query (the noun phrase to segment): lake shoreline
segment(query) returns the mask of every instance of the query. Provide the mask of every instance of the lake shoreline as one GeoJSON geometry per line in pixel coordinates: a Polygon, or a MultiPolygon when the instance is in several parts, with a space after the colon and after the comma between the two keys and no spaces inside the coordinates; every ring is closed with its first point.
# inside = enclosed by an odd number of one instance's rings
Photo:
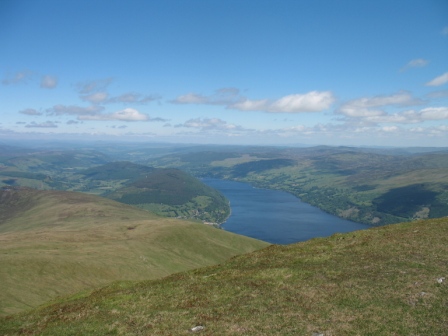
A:
{"type": "Polygon", "coordinates": [[[307,240],[318,237],[324,237],[341,232],[347,232],[369,228],[371,225],[349,221],[328,213],[303,201],[293,194],[280,190],[260,188],[245,182],[212,178],[201,178],[203,182],[219,191],[229,200],[230,212],[228,217],[219,227],[230,232],[244,235],[276,244],[288,244],[307,240]]]}

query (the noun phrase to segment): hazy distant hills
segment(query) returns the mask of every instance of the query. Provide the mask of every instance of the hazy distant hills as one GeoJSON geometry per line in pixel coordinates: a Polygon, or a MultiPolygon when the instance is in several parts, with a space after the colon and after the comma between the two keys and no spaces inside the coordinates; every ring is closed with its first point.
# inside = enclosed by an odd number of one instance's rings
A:
{"type": "Polygon", "coordinates": [[[41,189],[63,189],[67,190],[76,185],[76,180],[73,181],[72,175],[78,171],[97,165],[101,165],[111,160],[106,155],[94,150],[74,150],[70,149],[62,150],[34,149],[8,146],[1,145],[0,148],[0,185],[20,186],[24,186],[41,189]]]}
{"type": "Polygon", "coordinates": [[[79,191],[103,195],[123,202],[130,203],[165,216],[195,218],[209,222],[222,222],[228,214],[228,206],[221,196],[201,185],[188,174],[198,177],[212,177],[244,181],[259,187],[284,190],[325,211],[344,218],[373,225],[381,225],[417,219],[448,216],[448,148],[364,148],[319,146],[307,147],[228,146],[149,144],[126,144],[118,145],[102,144],[81,149],[27,149],[10,146],[0,146],[0,185],[25,186],[41,189],[53,189],[79,191]],[[182,171],[165,170],[175,168],[182,171]]]}
{"type": "Polygon", "coordinates": [[[9,146],[2,146],[0,150],[0,185],[19,186],[25,186],[40,189],[52,189],[78,191],[102,195],[129,204],[137,206],[164,216],[196,219],[212,223],[222,223],[230,213],[228,202],[221,194],[184,172],[174,169],[157,169],[143,165],[129,162],[112,162],[110,157],[95,150],[90,149],[80,150],[55,150],[19,149],[9,146]]]}
{"type": "Polygon", "coordinates": [[[444,218],[392,225],[334,236],[286,246],[274,246],[233,258],[223,264],[175,274],[159,280],[115,283],[98,290],[83,292],[22,314],[0,319],[0,334],[9,335],[31,334],[54,335],[187,335],[195,327],[206,335],[445,335],[448,321],[448,220],[444,218]]]}
{"type": "Polygon", "coordinates": [[[269,244],[237,235],[205,225],[176,219],[164,218],[134,207],[96,196],[81,193],[58,191],[39,191],[34,189],[6,187],[0,190],[0,284],[0,314],[14,313],[35,306],[58,296],[96,287],[117,280],[155,279],[172,273],[221,262],[235,255],[256,250],[269,244]]]}

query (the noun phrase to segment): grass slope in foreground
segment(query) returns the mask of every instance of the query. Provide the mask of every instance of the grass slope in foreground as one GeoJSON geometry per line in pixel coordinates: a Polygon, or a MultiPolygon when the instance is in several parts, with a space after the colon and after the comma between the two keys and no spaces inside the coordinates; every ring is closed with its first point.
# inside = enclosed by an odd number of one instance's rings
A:
{"type": "Polygon", "coordinates": [[[286,246],[273,245],[259,251],[236,257],[221,265],[175,274],[159,280],[136,283],[118,282],[102,289],[79,294],[29,312],[0,320],[0,333],[7,335],[187,335],[192,327],[200,325],[206,328],[199,334],[208,335],[310,335],[317,333],[327,335],[445,335],[448,328],[448,218],[398,224],[334,236],[286,246]]]}
{"type": "Polygon", "coordinates": [[[140,209],[96,196],[80,193],[57,191],[41,191],[25,188],[9,188],[0,190],[0,315],[9,314],[34,307],[58,296],[105,285],[116,280],[135,280],[154,279],[174,273],[221,262],[233,256],[265,247],[267,243],[234,234],[205,225],[186,221],[160,217],[140,209]]]}

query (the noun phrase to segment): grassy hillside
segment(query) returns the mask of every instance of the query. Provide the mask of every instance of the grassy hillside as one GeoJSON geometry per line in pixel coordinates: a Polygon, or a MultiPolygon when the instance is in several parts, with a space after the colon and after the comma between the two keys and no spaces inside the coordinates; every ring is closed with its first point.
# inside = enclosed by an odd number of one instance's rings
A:
{"type": "Polygon", "coordinates": [[[187,335],[194,326],[204,327],[200,334],[213,335],[445,335],[448,324],[448,219],[444,218],[386,226],[285,246],[271,246],[262,250],[233,258],[223,264],[172,275],[163,279],[136,283],[119,282],[95,291],[84,292],[26,313],[0,319],[0,333],[7,335],[81,335],[187,335]]]}
{"type": "Polygon", "coordinates": [[[228,202],[223,195],[186,173],[175,169],[158,169],[139,164],[123,161],[107,163],[107,156],[94,150],[35,150],[21,151],[17,150],[15,154],[12,147],[0,146],[0,186],[24,186],[44,190],[52,189],[84,192],[104,196],[128,204],[140,207],[163,216],[199,220],[207,222],[220,224],[228,217],[230,210],[228,202]]]}
{"type": "Polygon", "coordinates": [[[238,254],[256,250],[269,244],[229,233],[206,225],[175,219],[163,218],[140,209],[97,196],[71,192],[53,191],[41,191],[25,188],[7,188],[0,191],[0,315],[8,314],[34,307],[59,295],[64,295],[85,289],[89,289],[118,280],[132,280],[155,279],[172,273],[218,263],[238,254]]]}
{"type": "Polygon", "coordinates": [[[228,202],[223,195],[194,177],[178,169],[154,168],[129,162],[114,162],[91,168],[82,173],[85,179],[82,191],[96,192],[104,196],[127,204],[131,204],[164,216],[197,219],[208,222],[221,223],[228,217],[230,210],[228,202]]]}

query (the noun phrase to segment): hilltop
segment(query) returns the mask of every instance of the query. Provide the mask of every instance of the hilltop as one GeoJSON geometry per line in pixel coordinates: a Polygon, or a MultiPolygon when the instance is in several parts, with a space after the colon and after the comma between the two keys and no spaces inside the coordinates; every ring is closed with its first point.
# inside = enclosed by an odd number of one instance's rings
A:
{"type": "Polygon", "coordinates": [[[134,280],[155,279],[177,272],[222,262],[233,256],[265,247],[267,243],[234,234],[205,225],[183,220],[162,217],[141,209],[97,196],[82,193],[51,190],[43,191],[20,187],[7,187],[0,190],[0,281],[2,289],[0,293],[0,315],[9,314],[34,307],[58,296],[104,285],[116,280],[134,280]]]}
{"type": "Polygon", "coordinates": [[[353,335],[440,335],[445,333],[448,321],[448,220],[444,218],[379,227],[285,246],[273,245],[264,249],[236,257],[222,264],[172,275],[160,280],[137,282],[118,282],[98,290],[84,292],[68,298],[62,299],[23,314],[4,318],[0,322],[0,332],[9,335],[27,334],[64,335],[187,335],[194,326],[202,326],[204,335],[353,335]]]}

